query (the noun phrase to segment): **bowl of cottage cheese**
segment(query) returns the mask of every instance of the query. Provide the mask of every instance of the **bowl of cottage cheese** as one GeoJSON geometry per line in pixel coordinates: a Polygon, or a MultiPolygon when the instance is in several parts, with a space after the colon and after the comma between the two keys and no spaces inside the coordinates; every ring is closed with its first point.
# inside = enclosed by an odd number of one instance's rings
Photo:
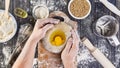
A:
{"type": "Polygon", "coordinates": [[[7,19],[4,15],[4,10],[0,10],[0,43],[3,43],[8,41],[13,38],[16,33],[17,29],[17,23],[13,15],[9,13],[9,17],[7,19]]]}

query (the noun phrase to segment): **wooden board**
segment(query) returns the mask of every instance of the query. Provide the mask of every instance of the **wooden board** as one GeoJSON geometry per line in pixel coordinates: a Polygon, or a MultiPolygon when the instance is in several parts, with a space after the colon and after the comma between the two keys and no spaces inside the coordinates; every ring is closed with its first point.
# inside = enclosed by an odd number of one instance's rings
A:
{"type": "Polygon", "coordinates": [[[62,64],[61,55],[59,54],[55,54],[50,52],[45,49],[41,43],[39,43],[38,46],[38,61],[39,59],[38,67],[41,68],[57,68],[62,66],[62,64]]]}

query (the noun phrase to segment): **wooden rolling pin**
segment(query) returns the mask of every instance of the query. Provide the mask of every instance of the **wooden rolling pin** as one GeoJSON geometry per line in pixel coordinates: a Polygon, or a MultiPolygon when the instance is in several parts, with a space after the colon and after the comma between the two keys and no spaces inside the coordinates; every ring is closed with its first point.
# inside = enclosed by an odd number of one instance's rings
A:
{"type": "Polygon", "coordinates": [[[86,38],[83,38],[82,41],[84,45],[88,48],[91,53],[101,65],[105,68],[115,68],[115,67],[105,56],[101,51],[100,53],[100,50],[93,46],[91,42],[86,38]]]}

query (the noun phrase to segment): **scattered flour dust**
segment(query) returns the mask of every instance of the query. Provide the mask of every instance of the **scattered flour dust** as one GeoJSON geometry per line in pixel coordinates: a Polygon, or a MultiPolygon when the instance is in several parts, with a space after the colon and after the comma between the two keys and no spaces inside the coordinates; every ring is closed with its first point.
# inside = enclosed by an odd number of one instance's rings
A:
{"type": "Polygon", "coordinates": [[[79,52],[77,56],[77,63],[84,65],[89,64],[91,62],[97,61],[94,59],[94,56],[93,58],[89,51],[85,46],[83,46],[81,47],[80,48],[79,52]]]}
{"type": "Polygon", "coordinates": [[[47,0],[47,5],[50,11],[54,11],[63,10],[66,6],[66,2],[65,4],[64,0],[47,0]]]}
{"type": "MultiPolygon", "coordinates": [[[[79,52],[77,56],[77,63],[79,64],[80,68],[82,67],[83,68],[90,68],[88,67],[90,64],[91,63],[98,61],[92,56],[87,48],[83,45],[81,46],[80,47],[79,52]]],[[[98,48],[107,58],[109,55],[108,56],[109,52],[105,45],[103,45],[101,44],[107,42],[104,40],[100,40],[98,44],[99,45],[94,46],[97,47],[98,47],[98,48]]]]}
{"type": "Polygon", "coordinates": [[[2,52],[4,56],[4,62],[6,66],[8,64],[8,60],[12,52],[12,48],[9,46],[5,46],[2,51],[2,52]]]}
{"type": "Polygon", "coordinates": [[[99,40],[97,45],[96,46],[107,58],[109,55],[109,49],[105,46],[107,45],[103,45],[108,41],[105,39],[101,39],[103,40],[99,40]]]}
{"type": "Polygon", "coordinates": [[[117,67],[119,67],[120,65],[120,46],[115,49],[116,50],[115,59],[114,65],[117,67]]]}

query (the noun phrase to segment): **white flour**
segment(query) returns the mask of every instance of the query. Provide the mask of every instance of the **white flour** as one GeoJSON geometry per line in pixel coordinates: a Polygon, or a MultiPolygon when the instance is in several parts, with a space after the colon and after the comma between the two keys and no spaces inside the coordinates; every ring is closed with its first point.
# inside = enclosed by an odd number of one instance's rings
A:
{"type": "Polygon", "coordinates": [[[120,66],[120,46],[116,48],[115,60],[116,60],[114,63],[114,64],[117,68],[119,64],[120,66]]]}
{"type": "MultiPolygon", "coordinates": [[[[103,39],[98,41],[98,45],[95,46],[107,57],[109,56],[109,50],[108,50],[106,45],[102,45],[105,44],[107,42],[106,39],[103,39]]],[[[109,44],[108,46],[110,46],[109,44]]]]}
{"type": "Polygon", "coordinates": [[[84,65],[89,64],[91,62],[97,61],[92,57],[92,56],[88,50],[87,50],[85,46],[82,46],[79,51],[77,58],[77,63],[84,65]]]}
{"type": "MultiPolygon", "coordinates": [[[[96,61],[97,61],[90,53],[88,49],[83,45],[84,46],[80,46],[79,53],[77,57],[77,61],[80,67],[89,68],[88,66],[92,63],[96,61]]],[[[98,44],[100,45],[97,45],[99,50],[107,57],[109,56],[109,54],[108,56],[109,52],[105,45],[103,45],[101,44],[107,42],[104,40],[100,40],[98,44]]]]}
{"type": "Polygon", "coordinates": [[[52,11],[63,10],[65,8],[66,4],[64,1],[65,0],[47,0],[47,5],[50,11],[52,11]]]}
{"type": "Polygon", "coordinates": [[[6,66],[8,64],[8,60],[11,54],[12,50],[12,48],[8,46],[5,46],[2,51],[2,52],[4,56],[4,62],[6,66]]]}
{"type": "Polygon", "coordinates": [[[65,1],[63,0],[30,0],[30,3],[35,6],[37,4],[38,5],[42,4],[47,5],[47,6],[49,9],[49,11],[52,11],[63,10],[66,6],[67,5],[65,1]]]}

